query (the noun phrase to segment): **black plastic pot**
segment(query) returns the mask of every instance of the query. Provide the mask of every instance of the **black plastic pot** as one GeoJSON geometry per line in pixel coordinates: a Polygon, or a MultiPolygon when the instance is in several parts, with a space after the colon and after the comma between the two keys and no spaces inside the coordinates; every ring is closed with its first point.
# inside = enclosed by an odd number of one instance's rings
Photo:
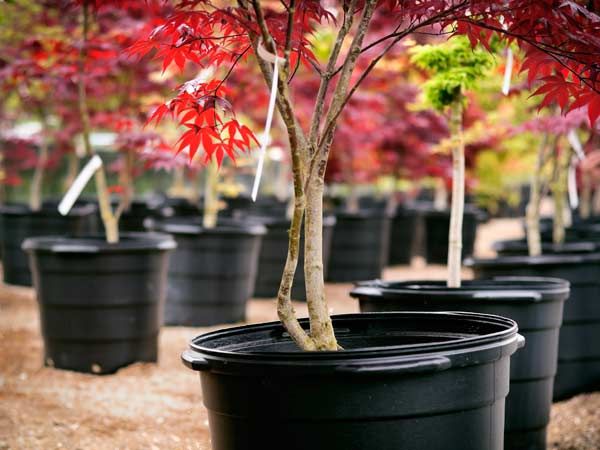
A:
{"type": "Polygon", "coordinates": [[[144,200],[136,200],[132,201],[129,209],[123,212],[119,221],[119,230],[127,232],[141,232],[146,230],[144,223],[147,218],[152,218],[160,216],[159,210],[160,206],[159,200],[157,198],[156,202],[148,202],[144,200]]]}
{"type": "Polygon", "coordinates": [[[167,302],[165,308],[165,325],[205,326],[243,321],[246,316],[246,304],[253,292],[262,237],[266,231],[262,225],[247,225],[240,223],[221,224],[211,229],[206,229],[194,221],[185,221],[179,219],[175,222],[166,221],[150,223],[150,229],[172,234],[177,243],[177,249],[173,255],[169,266],[167,302]]]}
{"type": "MultiPolygon", "coordinates": [[[[542,242],[542,254],[590,254],[598,251],[600,243],[580,241],[574,241],[561,244],[555,244],[547,242],[542,242]]],[[[524,256],[528,255],[528,248],[527,241],[523,239],[518,240],[508,240],[498,241],[493,244],[493,248],[499,256],[524,256]]]]}
{"type": "Polygon", "coordinates": [[[390,238],[388,260],[388,265],[407,265],[411,263],[412,257],[416,252],[415,244],[417,241],[417,228],[419,224],[419,213],[418,209],[399,207],[391,221],[390,238]]]}
{"type": "Polygon", "coordinates": [[[331,253],[328,270],[327,280],[331,282],[348,282],[376,278],[380,278],[387,261],[390,231],[390,218],[381,212],[373,211],[362,211],[358,213],[337,213],[335,230],[332,241],[331,253]]]}
{"type": "MultiPolygon", "coordinates": [[[[423,211],[424,216],[425,234],[425,257],[428,264],[446,264],[448,252],[448,238],[450,222],[450,210],[445,210],[441,211],[431,208],[423,211]]],[[[478,214],[477,209],[469,205],[465,205],[463,220],[462,238],[463,242],[462,253],[463,258],[473,254],[476,237],[478,218],[478,214]]]]}
{"type": "Polygon", "coordinates": [[[32,286],[32,281],[28,257],[21,247],[24,240],[30,237],[53,235],[67,235],[78,236],[96,232],[97,223],[96,219],[96,208],[93,204],[75,205],[67,216],[62,216],[53,204],[43,204],[41,211],[32,211],[28,206],[15,204],[0,207],[0,217],[2,232],[0,236],[0,245],[3,258],[3,275],[5,283],[24,286],[32,286]]]}
{"type": "Polygon", "coordinates": [[[100,374],[112,373],[121,367],[137,361],[152,362],[157,361],[158,336],[162,320],[163,301],[165,297],[168,254],[176,245],[169,235],[145,233],[122,234],[119,244],[107,244],[102,237],[67,238],[63,237],[40,237],[27,239],[22,246],[29,254],[40,311],[40,318],[44,344],[45,364],[58,368],[100,374]]]}
{"type": "Polygon", "coordinates": [[[221,217],[225,217],[237,219],[241,219],[250,216],[267,216],[285,218],[287,206],[287,202],[279,200],[276,196],[259,196],[255,202],[249,196],[243,195],[235,197],[225,197],[224,200],[228,207],[219,213],[221,217]]]}
{"type": "Polygon", "coordinates": [[[179,197],[166,197],[156,209],[156,213],[151,214],[162,218],[185,217],[200,217],[202,213],[199,206],[190,202],[188,199],[179,197]]]}
{"type": "Polygon", "coordinates": [[[589,254],[550,254],[537,257],[521,256],[505,256],[487,260],[466,260],[466,265],[472,267],[477,278],[488,278],[498,276],[540,276],[567,279],[570,283],[571,291],[569,299],[565,306],[562,329],[560,334],[557,372],[554,385],[554,400],[559,400],[600,387],[600,347],[591,343],[600,342],[600,262],[600,252],[589,254]]]}
{"type": "MultiPolygon", "coordinates": [[[[213,450],[307,450],[347,449],[352,450],[499,450],[503,449],[504,404],[509,386],[510,356],[523,343],[514,321],[496,316],[464,313],[382,313],[333,316],[333,322],[339,342],[345,350],[337,352],[299,352],[279,322],[240,327],[210,333],[196,337],[182,357],[187,366],[200,372],[204,403],[208,411],[213,450]]],[[[308,328],[307,320],[301,319],[302,326],[308,328]]]]}
{"type": "Polygon", "coordinates": [[[567,281],[556,279],[524,277],[509,277],[490,280],[465,281],[461,288],[447,288],[444,282],[427,281],[389,282],[376,281],[357,286],[350,295],[359,299],[361,312],[400,311],[434,311],[457,310],[499,315],[513,319],[519,324],[519,331],[525,338],[528,345],[514,356],[511,365],[510,391],[506,401],[505,450],[546,450],[546,428],[550,418],[553,381],[557,364],[559,333],[563,311],[563,304],[569,294],[569,285],[567,281]]]}
{"type": "MultiPolygon", "coordinates": [[[[254,297],[271,298],[276,297],[278,292],[287,255],[290,223],[288,219],[262,218],[255,218],[266,226],[267,232],[262,241],[258,265],[258,271],[254,291],[254,297]]],[[[291,296],[293,300],[306,301],[304,269],[304,233],[302,233],[300,243],[300,251],[291,296]]],[[[335,222],[335,217],[329,216],[323,219],[323,265],[326,277],[335,222]]]]}

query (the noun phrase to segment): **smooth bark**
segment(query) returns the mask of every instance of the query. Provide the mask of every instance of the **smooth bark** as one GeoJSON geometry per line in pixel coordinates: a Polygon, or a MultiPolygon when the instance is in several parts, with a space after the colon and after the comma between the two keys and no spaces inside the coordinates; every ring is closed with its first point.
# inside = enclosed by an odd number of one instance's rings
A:
{"type": "Polygon", "coordinates": [[[452,288],[461,286],[462,247],[462,230],[464,207],[465,166],[464,143],[462,119],[462,104],[460,99],[451,105],[450,120],[450,129],[453,142],[452,147],[452,193],[449,235],[448,262],[448,273],[447,286],[452,288]]]}

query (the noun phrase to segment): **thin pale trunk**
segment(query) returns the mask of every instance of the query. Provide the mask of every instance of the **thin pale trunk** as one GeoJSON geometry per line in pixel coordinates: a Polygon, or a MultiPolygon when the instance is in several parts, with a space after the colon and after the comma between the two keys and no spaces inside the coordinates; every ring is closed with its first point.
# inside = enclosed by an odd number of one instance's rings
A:
{"type": "Polygon", "coordinates": [[[216,161],[210,161],[206,168],[206,173],[204,191],[204,202],[203,225],[206,228],[213,228],[217,225],[218,209],[218,202],[219,202],[217,189],[218,185],[218,166],[216,161]]]}
{"type": "Polygon", "coordinates": [[[526,231],[529,256],[538,256],[542,254],[540,227],[540,210],[542,183],[542,170],[545,163],[545,155],[548,136],[544,135],[543,141],[539,149],[530,187],[530,198],[526,208],[526,231]]]}
{"type": "Polygon", "coordinates": [[[396,184],[394,179],[393,189],[391,193],[389,193],[386,202],[385,210],[387,215],[392,216],[396,214],[398,207],[399,203],[398,198],[399,194],[396,190],[396,184]]]}
{"type": "Polygon", "coordinates": [[[185,178],[184,167],[176,167],[173,172],[173,177],[171,186],[169,189],[169,195],[173,197],[184,197],[186,194],[185,178]]]}
{"type": "Polygon", "coordinates": [[[567,205],[568,173],[568,169],[571,157],[570,151],[564,148],[559,158],[557,155],[557,166],[556,177],[552,191],[553,191],[553,197],[555,210],[553,224],[553,244],[560,244],[564,243],[565,237],[565,209],[567,205]]]}
{"type": "Polygon", "coordinates": [[[592,212],[594,216],[599,216],[600,214],[600,185],[597,185],[595,188],[592,203],[593,201],[592,208],[592,212]]]}
{"type": "Polygon", "coordinates": [[[323,197],[324,185],[323,178],[319,176],[309,181],[306,194],[307,198],[304,228],[306,238],[304,253],[305,260],[304,267],[307,304],[310,318],[311,335],[318,350],[337,350],[338,346],[334,332],[325,293],[323,265],[322,243],[323,223],[323,197]]]}
{"type": "Polygon", "coordinates": [[[45,118],[42,119],[44,135],[41,141],[30,189],[29,206],[32,211],[38,211],[41,209],[42,201],[41,194],[45,170],[49,155],[46,132],[47,130],[47,126],[45,118]]]}
{"type": "Polygon", "coordinates": [[[63,184],[65,191],[68,190],[73,183],[79,171],[79,159],[75,151],[71,151],[67,156],[67,170],[65,178],[63,184]]]}
{"type": "Polygon", "coordinates": [[[442,179],[438,179],[435,186],[433,206],[435,210],[443,211],[448,208],[448,193],[446,187],[445,181],[442,179]]]}
{"type": "MultiPolygon", "coordinates": [[[[90,156],[94,154],[90,139],[90,120],[87,105],[85,81],[85,66],[87,37],[89,25],[88,6],[87,0],[84,0],[82,7],[82,43],[79,54],[78,81],[78,91],[79,109],[82,125],[82,134],[84,146],[86,154],[90,156]]],[[[104,167],[103,165],[95,172],[95,182],[101,217],[105,230],[107,243],[117,243],[119,239],[118,221],[113,213],[110,200],[104,167]]]]}
{"type": "Polygon", "coordinates": [[[447,287],[461,287],[462,245],[462,229],[464,206],[465,169],[464,142],[462,124],[462,104],[458,101],[451,106],[450,129],[453,141],[452,150],[452,192],[449,237],[448,260],[448,272],[447,287]]]}
{"type": "Polygon", "coordinates": [[[592,180],[589,174],[585,172],[582,175],[582,183],[580,203],[579,210],[579,216],[583,219],[588,219],[591,217],[592,205],[592,180]]]}
{"type": "Polygon", "coordinates": [[[353,183],[349,183],[349,193],[346,206],[346,210],[350,213],[358,213],[360,209],[359,202],[359,197],[358,192],[356,187],[353,183]]]}

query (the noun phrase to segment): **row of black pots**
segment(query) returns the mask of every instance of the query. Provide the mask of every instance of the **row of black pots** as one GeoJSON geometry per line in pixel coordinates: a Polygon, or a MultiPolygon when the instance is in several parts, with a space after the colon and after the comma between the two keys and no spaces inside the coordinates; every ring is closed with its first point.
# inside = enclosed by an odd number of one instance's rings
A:
{"type": "Polygon", "coordinates": [[[554,388],[554,399],[559,400],[587,391],[600,388],[600,348],[589,343],[600,342],[600,304],[597,300],[600,296],[600,253],[596,243],[576,242],[559,245],[543,244],[543,255],[535,257],[527,256],[527,244],[523,241],[509,241],[495,245],[500,256],[493,260],[483,260],[467,261],[467,265],[472,266],[477,277],[489,277],[501,275],[558,277],[568,280],[571,285],[570,299],[565,306],[564,317],[559,346],[557,377],[554,388]]]}
{"type": "Polygon", "coordinates": [[[465,281],[461,288],[447,288],[443,282],[422,281],[400,282],[386,282],[376,281],[364,283],[353,290],[351,295],[359,299],[361,312],[396,311],[440,311],[451,310],[493,314],[513,319],[519,324],[519,332],[526,338],[526,347],[511,359],[510,389],[506,405],[505,450],[546,450],[546,428],[549,421],[554,377],[556,373],[559,336],[559,332],[563,315],[563,304],[569,294],[569,283],[561,279],[525,277],[506,277],[489,280],[465,281]]]}
{"type": "MultiPolygon", "coordinates": [[[[437,210],[430,204],[416,204],[412,206],[399,207],[392,219],[388,261],[390,265],[410,264],[413,256],[423,256],[428,264],[447,264],[448,232],[450,221],[450,210],[437,210]]],[[[462,235],[463,245],[462,250],[463,258],[473,255],[477,232],[477,225],[484,220],[483,213],[471,205],[466,205],[463,217],[463,228],[462,235]]]]}

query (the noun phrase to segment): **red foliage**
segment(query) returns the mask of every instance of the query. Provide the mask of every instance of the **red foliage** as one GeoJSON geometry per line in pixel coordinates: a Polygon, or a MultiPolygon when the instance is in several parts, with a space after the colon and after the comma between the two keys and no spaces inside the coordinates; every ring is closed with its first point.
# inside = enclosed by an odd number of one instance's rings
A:
{"type": "MultiPolygon", "coordinates": [[[[503,2],[439,0],[387,0],[381,2],[363,48],[362,54],[371,61],[387,43],[403,32],[420,31],[439,33],[450,26],[457,33],[467,35],[472,42],[489,46],[493,35],[499,35],[508,40],[517,42],[524,50],[526,55],[521,67],[528,72],[529,83],[538,87],[535,94],[543,96],[542,105],[556,102],[565,111],[586,106],[590,120],[595,121],[600,115],[600,94],[598,57],[600,53],[600,21],[596,3],[570,0],[508,0],[503,2]]],[[[136,42],[129,52],[140,56],[151,54],[162,61],[163,70],[173,65],[183,70],[188,62],[200,68],[215,68],[214,75],[181,87],[174,99],[159,107],[153,116],[157,121],[169,114],[186,129],[177,146],[179,151],[186,149],[192,154],[202,147],[207,159],[215,155],[219,163],[224,154],[234,158],[236,151],[245,151],[257,141],[249,131],[241,126],[232,111],[228,100],[231,96],[224,85],[237,67],[245,65],[252,51],[252,43],[259,35],[255,10],[226,5],[208,0],[182,0],[171,15],[161,21],[147,37],[136,42]]],[[[303,13],[294,15],[288,41],[288,12],[276,3],[263,4],[265,21],[280,56],[289,42],[291,67],[295,69],[298,64],[323,69],[311,51],[310,36],[317,24],[332,23],[335,17],[316,0],[298,0],[295,8],[303,13]]],[[[358,121],[350,111],[346,120],[362,127],[359,133],[354,134],[355,139],[372,133],[365,119],[358,121]]],[[[360,14],[360,4],[358,9],[345,14],[360,14]]],[[[358,65],[361,72],[368,64],[358,65]]],[[[355,73],[353,79],[358,80],[359,73],[355,73]]],[[[364,148],[362,141],[355,146],[364,148]]]]}

